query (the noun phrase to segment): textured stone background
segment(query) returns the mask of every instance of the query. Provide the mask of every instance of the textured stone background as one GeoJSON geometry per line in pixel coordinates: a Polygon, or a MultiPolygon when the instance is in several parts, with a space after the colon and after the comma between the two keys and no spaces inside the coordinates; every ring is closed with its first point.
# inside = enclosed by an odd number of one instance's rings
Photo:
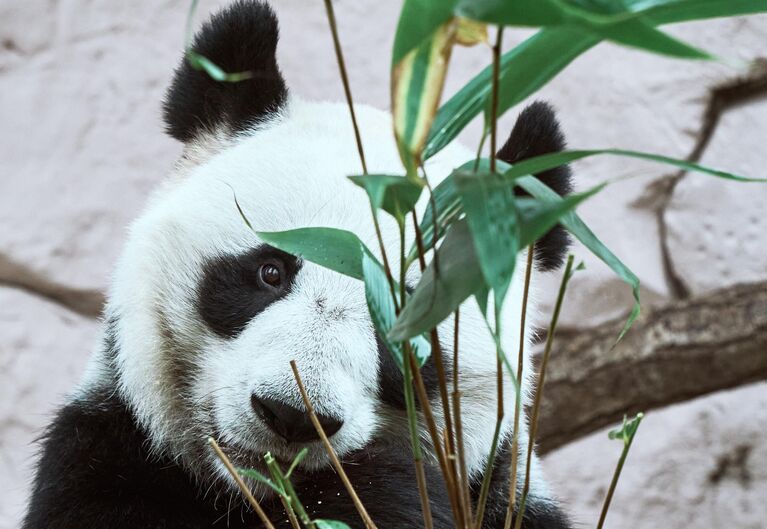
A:
{"type": "MultiPolygon", "coordinates": [[[[98,332],[93,313],[123,239],[126,223],[138,213],[148,192],[170,168],[181,147],[163,135],[158,106],[181,48],[187,1],[25,0],[0,2],[0,153],[2,161],[0,200],[0,529],[17,527],[26,497],[34,438],[78,378],[98,332]]],[[[735,283],[767,279],[767,188],[712,180],[698,175],[684,176],[669,193],[652,183],[671,173],[657,166],[606,157],[576,166],[580,188],[612,176],[637,175],[634,179],[615,185],[582,208],[582,214],[606,243],[640,275],[646,304],[663,304],[676,296],[701,293],[735,283]]],[[[767,385],[761,383],[650,413],[641,429],[608,518],[608,527],[764,527],[767,511],[767,385]]],[[[604,44],[578,60],[539,94],[557,106],[572,147],[620,146],[686,157],[698,141],[710,90],[743,74],[745,70],[719,63],[678,62],[604,44]]],[[[276,2],[282,25],[281,64],[292,92],[313,99],[338,99],[343,97],[320,1],[283,0],[276,2]]],[[[356,100],[388,107],[388,58],[397,9],[396,2],[339,0],[336,7],[356,100]]],[[[593,525],[620,446],[599,432],[547,456],[545,466],[558,492],[582,525],[593,525]]],[[[725,111],[701,159],[706,163],[751,175],[766,176],[767,98],[725,111]]],[[[581,252],[589,268],[574,279],[563,320],[570,327],[587,327],[623,313],[629,302],[627,289],[603,266],[581,252]]],[[[679,25],[672,32],[737,64],[767,56],[767,16],[679,25]]],[[[486,48],[457,51],[446,88],[451,92],[490,60],[486,48]]],[[[507,47],[522,40],[528,32],[508,31],[507,47]]],[[[475,122],[462,139],[473,145],[479,130],[475,122]]],[[[221,2],[201,1],[199,17],[221,2]]],[[[502,120],[501,130],[510,130],[516,110],[502,120]]]]}

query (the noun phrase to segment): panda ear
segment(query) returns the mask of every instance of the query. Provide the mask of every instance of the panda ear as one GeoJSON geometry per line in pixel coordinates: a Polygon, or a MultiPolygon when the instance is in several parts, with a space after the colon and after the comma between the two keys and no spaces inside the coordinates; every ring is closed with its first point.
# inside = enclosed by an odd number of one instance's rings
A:
{"type": "Polygon", "coordinates": [[[287,89],[276,62],[275,52],[278,39],[278,22],[271,8],[263,2],[251,0],[240,0],[216,14],[204,24],[193,40],[192,49],[227,72],[252,72],[252,78],[237,82],[221,82],[213,80],[206,72],[195,70],[184,57],[167,92],[163,108],[167,132],[173,137],[183,142],[188,142],[203,133],[222,129],[227,133],[235,133],[244,130],[280,109],[287,97],[287,89]]]}
{"type": "MultiPolygon", "coordinates": [[[[507,141],[497,154],[498,158],[508,163],[513,164],[522,160],[545,154],[561,151],[567,146],[553,109],[548,103],[538,101],[525,108],[519,116],[507,141]]],[[[535,258],[539,269],[544,271],[558,268],[562,264],[570,242],[569,236],[562,226],[557,225],[535,243],[535,258]]],[[[539,173],[535,176],[560,195],[566,195],[572,191],[572,181],[570,168],[566,165],[539,173]]],[[[518,190],[519,195],[528,195],[522,190],[518,190]]]]}

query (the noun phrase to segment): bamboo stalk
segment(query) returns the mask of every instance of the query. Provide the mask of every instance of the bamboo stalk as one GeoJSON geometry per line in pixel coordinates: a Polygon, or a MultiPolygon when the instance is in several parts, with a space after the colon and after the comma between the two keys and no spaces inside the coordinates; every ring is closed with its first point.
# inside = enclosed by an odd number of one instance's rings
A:
{"type": "Polygon", "coordinates": [[[572,274],[573,256],[569,255],[559,290],[547,337],[539,372],[532,412],[526,460],[525,479],[520,507],[515,523],[515,529],[520,529],[530,485],[530,472],[534,441],[536,436],[539,411],[545,382],[546,370],[552,347],[556,328],[568,281],[572,274]]]}
{"type": "Polygon", "coordinates": [[[418,424],[416,415],[411,371],[410,366],[412,354],[409,347],[406,342],[404,349],[405,358],[403,363],[404,371],[403,383],[411,442],[413,452],[417,483],[418,487],[425,527],[427,529],[433,529],[433,522],[426,483],[418,429],[418,424]]]}
{"type": "MultiPolygon", "coordinates": [[[[354,108],[353,99],[342,49],[339,38],[337,25],[332,0],[324,0],[325,7],[329,25],[333,39],[334,49],[341,77],[345,95],[351,118],[358,152],[364,175],[368,175],[368,171],[360,132],[354,108]]],[[[378,241],[384,268],[395,305],[397,304],[394,287],[394,282],[385,247],[379,221],[375,209],[371,202],[371,210],[376,236],[378,241]]]]}
{"type": "Polygon", "coordinates": [[[280,499],[287,514],[293,529],[301,529],[296,515],[296,511],[307,528],[311,529],[315,528],[315,524],[311,520],[296,493],[289,480],[284,475],[277,461],[272,457],[270,453],[266,453],[265,460],[268,469],[274,481],[288,494],[290,501],[280,494],[280,499]]]}
{"type": "Polygon", "coordinates": [[[352,96],[345,63],[338,33],[337,26],[332,0],[324,0],[328,20],[332,35],[335,53],[337,60],[347,102],[349,109],[352,122],[358,151],[364,175],[368,173],[366,161],[360,133],[353,104],[353,100],[352,96]]]}
{"type": "Polygon", "coordinates": [[[234,467],[229,459],[221,449],[215,439],[208,437],[208,444],[212,447],[214,451],[234,480],[264,525],[268,529],[275,529],[273,525],[250,490],[234,467]]]}
{"type": "Polygon", "coordinates": [[[464,507],[464,528],[470,529],[473,518],[471,497],[470,493],[468,472],[466,464],[464,440],[463,435],[462,422],[459,418],[461,413],[461,408],[460,404],[461,392],[453,392],[452,396],[453,400],[453,409],[456,416],[456,438],[458,456],[461,501],[464,507]]]}
{"type": "Polygon", "coordinates": [[[292,369],[302,397],[311,421],[321,439],[331,461],[335,469],[342,481],[367,529],[377,529],[376,525],[370,517],[347,476],[340,461],[315,413],[314,409],[306,391],[294,360],[290,360],[290,364],[292,369]]]}
{"type": "MultiPolygon", "coordinates": [[[[445,446],[444,450],[437,429],[423,379],[411,351],[408,355],[418,397],[430,435],[445,483],[453,512],[454,518],[457,524],[462,520],[458,504],[458,497],[456,494],[455,482],[449,468],[449,456],[445,446]]],[[[446,435],[442,438],[446,441],[446,435]]]]}
{"type": "MultiPolygon", "coordinates": [[[[495,332],[498,337],[496,351],[497,413],[496,426],[477,505],[477,512],[475,522],[476,529],[481,529],[496,455],[504,413],[503,394],[503,365],[501,357],[502,353],[500,348],[501,314],[500,308],[495,306],[495,332]]],[[[490,172],[496,172],[497,142],[498,94],[499,88],[500,56],[504,27],[499,25],[497,32],[496,41],[492,49],[492,83],[490,131],[490,172]]]]}
{"type": "Polygon", "coordinates": [[[534,245],[529,245],[528,250],[520,323],[520,333],[518,354],[517,371],[518,389],[516,397],[512,438],[508,506],[503,529],[510,529],[516,500],[518,455],[519,451],[519,422],[521,411],[521,391],[523,378],[524,350],[526,343],[526,318],[531,277],[533,265],[534,245]]]}
{"type": "MultiPolygon", "coordinates": [[[[625,461],[634,439],[636,432],[644,414],[640,413],[633,420],[637,421],[634,431],[624,443],[623,449],[610,483],[607,493],[604,500],[597,527],[597,529],[602,529],[612,500],[613,495],[622,471],[625,461]]],[[[625,417],[624,419],[624,429],[625,427],[625,417]]]]}

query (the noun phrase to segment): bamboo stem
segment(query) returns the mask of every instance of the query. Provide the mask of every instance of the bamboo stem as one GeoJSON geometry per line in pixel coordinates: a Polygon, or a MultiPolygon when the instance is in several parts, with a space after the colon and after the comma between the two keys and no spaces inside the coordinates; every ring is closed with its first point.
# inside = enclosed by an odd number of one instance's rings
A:
{"type": "Polygon", "coordinates": [[[270,453],[265,454],[265,461],[268,469],[273,479],[288,496],[289,500],[281,495],[279,495],[293,529],[301,529],[297,518],[296,513],[301,517],[301,520],[307,528],[313,529],[315,525],[310,518],[290,482],[283,473],[278,463],[270,453]]]}
{"type": "Polygon", "coordinates": [[[292,369],[302,397],[311,421],[321,439],[331,461],[335,469],[342,481],[367,529],[377,529],[376,525],[370,517],[347,476],[340,461],[315,413],[314,409],[306,391],[294,360],[290,360],[290,364],[292,369]]]}
{"type": "Polygon", "coordinates": [[[250,490],[234,467],[229,459],[221,449],[215,439],[208,437],[208,444],[212,447],[214,451],[234,480],[264,525],[268,529],[275,529],[273,525],[250,490]]]}
{"type": "Polygon", "coordinates": [[[425,527],[427,529],[433,529],[433,522],[423,466],[423,462],[419,436],[418,425],[415,409],[411,369],[410,367],[412,354],[409,347],[406,342],[404,349],[405,358],[403,364],[404,377],[403,378],[407,415],[416,472],[416,476],[425,527]]]}
{"type": "Polygon", "coordinates": [[[356,118],[350,86],[345,63],[338,33],[337,26],[332,0],[324,0],[328,20],[332,35],[335,52],[344,89],[345,95],[349,109],[352,122],[358,151],[364,175],[368,173],[361,136],[356,118]]]}
{"type": "Polygon", "coordinates": [[[417,393],[427,427],[429,431],[438,461],[445,483],[456,523],[462,518],[459,513],[458,504],[458,497],[456,494],[455,482],[449,468],[449,453],[446,447],[443,449],[438,432],[424,383],[421,375],[411,351],[408,355],[417,393]]]}
{"type": "MultiPolygon", "coordinates": [[[[332,0],[324,0],[329,26],[331,30],[335,53],[352,122],[358,152],[364,175],[368,175],[368,171],[359,128],[356,117],[351,90],[342,49],[340,42],[332,0]]],[[[374,226],[380,250],[384,268],[388,280],[395,305],[397,304],[394,288],[394,282],[383,240],[382,233],[375,209],[371,202],[371,210],[373,217],[374,226]]]]}
{"type": "Polygon", "coordinates": [[[511,449],[511,457],[509,487],[509,497],[506,516],[503,529],[510,529],[516,500],[517,482],[517,469],[519,457],[519,423],[521,412],[521,390],[523,378],[524,350],[526,343],[526,318],[531,277],[533,265],[534,245],[529,245],[528,250],[520,323],[520,333],[518,355],[517,370],[516,374],[518,382],[515,407],[511,449]]]}
{"type": "Polygon", "coordinates": [[[525,479],[520,507],[515,524],[515,529],[520,529],[530,485],[530,473],[534,441],[537,432],[538,418],[545,382],[546,370],[563,301],[568,282],[572,274],[573,256],[569,255],[559,290],[547,337],[536,386],[527,450],[525,473],[525,479]]]}
{"type": "MultiPolygon", "coordinates": [[[[497,408],[496,426],[478,500],[475,524],[476,529],[481,529],[497,450],[502,422],[504,416],[503,389],[503,373],[502,352],[500,348],[501,316],[501,309],[495,304],[495,333],[497,337],[496,359],[497,408]]],[[[497,147],[497,126],[500,56],[504,27],[499,25],[497,32],[496,41],[492,49],[492,88],[490,129],[490,171],[494,173],[496,169],[497,147]]]]}
{"type": "MultiPolygon", "coordinates": [[[[624,446],[615,470],[608,490],[604,501],[597,527],[597,529],[602,529],[615,490],[626,459],[636,433],[636,428],[631,436],[624,442],[624,446]]],[[[641,421],[643,414],[641,413],[637,415],[636,420],[641,421]]],[[[637,429],[639,424],[637,422],[637,429]]]]}

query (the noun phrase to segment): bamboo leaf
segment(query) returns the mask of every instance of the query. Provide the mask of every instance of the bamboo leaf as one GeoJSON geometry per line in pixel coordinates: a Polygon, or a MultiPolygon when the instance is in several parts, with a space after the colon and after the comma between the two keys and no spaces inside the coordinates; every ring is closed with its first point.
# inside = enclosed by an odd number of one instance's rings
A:
{"type": "Polygon", "coordinates": [[[410,178],[417,180],[417,168],[421,161],[421,155],[439,104],[451,51],[455,38],[456,28],[452,21],[441,25],[431,36],[418,47],[406,54],[402,60],[394,64],[392,72],[392,110],[394,118],[394,130],[401,157],[410,178]]]}
{"type": "Polygon", "coordinates": [[[655,24],[663,24],[742,15],[761,13],[767,12],[767,3],[763,0],[635,0],[629,5],[634,5],[633,9],[641,11],[645,18],[655,24]]]}
{"type": "Polygon", "coordinates": [[[469,228],[465,220],[459,220],[451,225],[442,245],[438,250],[439,274],[435,274],[434,261],[426,268],[419,282],[389,333],[389,340],[401,341],[428,331],[436,326],[453,312],[462,302],[481,288],[484,283],[478,261],[475,254],[469,228]]]}
{"type": "Polygon", "coordinates": [[[238,468],[237,471],[240,475],[244,477],[249,478],[262,483],[266,485],[272,489],[279,495],[287,499],[288,499],[287,493],[277,484],[269,478],[254,469],[250,469],[238,468]]]}
{"type": "MultiPolygon", "coordinates": [[[[402,372],[404,372],[404,353],[402,341],[390,340],[389,333],[396,319],[396,308],[391,296],[388,280],[385,272],[382,266],[369,252],[365,252],[362,258],[362,265],[366,298],[370,315],[376,330],[402,372]]],[[[430,354],[430,343],[422,336],[416,336],[410,340],[412,351],[417,362],[421,366],[425,363],[430,354]]]]}
{"type": "Polygon", "coordinates": [[[463,46],[473,46],[480,43],[488,43],[487,25],[483,23],[461,17],[456,18],[457,27],[456,34],[456,43],[457,43],[463,46]]]}
{"type": "MultiPolygon", "coordinates": [[[[638,277],[616,256],[603,244],[575,212],[571,212],[561,217],[560,222],[563,226],[596,256],[612,269],[614,273],[631,287],[634,300],[633,306],[625,324],[618,337],[618,342],[630,328],[640,313],[640,283],[638,277]]],[[[533,196],[539,199],[554,202],[564,200],[559,195],[534,176],[523,176],[516,181],[520,186],[533,196]]]]}
{"type": "Polygon", "coordinates": [[[601,155],[622,156],[653,161],[673,166],[688,171],[697,172],[725,179],[743,182],[767,182],[767,178],[757,178],[747,177],[711,168],[688,161],[655,154],[637,151],[618,149],[592,149],[588,150],[581,150],[563,151],[530,158],[516,163],[504,175],[508,178],[515,178],[530,174],[534,174],[591,156],[601,155]]]}
{"type": "MultiPolygon", "coordinates": [[[[543,86],[577,57],[599,42],[599,38],[575,29],[563,27],[544,28],[502,56],[499,71],[499,92],[498,111],[499,115],[520,102],[543,86]]],[[[492,70],[489,65],[446,102],[439,110],[434,120],[424,149],[423,158],[427,159],[437,153],[455,138],[472,119],[489,106],[492,92],[492,70]]]]}
{"type": "Polygon", "coordinates": [[[437,29],[451,19],[453,15],[453,10],[457,0],[406,0],[403,5],[397,27],[395,37],[392,55],[392,68],[402,61],[408,53],[419,47],[434,34],[437,29]]]}
{"type": "Polygon", "coordinates": [[[358,279],[363,279],[362,264],[362,255],[367,249],[357,236],[351,232],[333,228],[311,227],[278,232],[256,232],[259,238],[265,242],[279,249],[345,275],[358,279]]]}
{"type": "Polygon", "coordinates": [[[315,519],[314,523],[317,529],[351,529],[348,525],[342,522],[338,521],[319,519],[315,519]]]}
{"type": "Polygon", "coordinates": [[[185,38],[185,43],[186,57],[187,61],[193,69],[207,73],[213,79],[220,82],[237,82],[252,78],[253,73],[248,71],[233,73],[227,73],[221,68],[209,59],[193,50],[193,44],[192,21],[198,4],[198,0],[192,0],[187,15],[185,38]]]}
{"type": "MultiPolygon", "coordinates": [[[[499,99],[499,116],[543,86],[576,58],[600,42],[601,36],[573,26],[560,25],[545,27],[524,42],[502,56],[500,68],[499,99]]],[[[432,126],[423,155],[424,160],[430,158],[456,137],[474,117],[489,106],[491,90],[491,69],[489,65],[470,81],[440,108],[432,126]]],[[[626,5],[633,12],[640,13],[650,25],[659,25],[705,19],[767,12],[767,3],[763,0],[633,0],[626,5]]],[[[541,25],[551,23],[551,19],[540,18],[541,25]]],[[[613,38],[621,38],[619,31],[613,38]]],[[[516,2],[508,2],[513,6],[517,6],[516,2]]]]}
{"type": "Polygon", "coordinates": [[[350,180],[365,190],[375,209],[382,209],[393,216],[401,225],[404,221],[406,215],[414,208],[421,194],[423,187],[420,183],[401,176],[383,175],[369,175],[349,176],[350,180]]]}
{"type": "Polygon", "coordinates": [[[460,170],[453,173],[452,178],[455,182],[472,236],[474,247],[485,282],[493,291],[496,307],[500,308],[507,292],[515,267],[517,254],[519,250],[520,230],[513,183],[507,180],[497,173],[487,171],[475,172],[467,170],[460,170]]]}

